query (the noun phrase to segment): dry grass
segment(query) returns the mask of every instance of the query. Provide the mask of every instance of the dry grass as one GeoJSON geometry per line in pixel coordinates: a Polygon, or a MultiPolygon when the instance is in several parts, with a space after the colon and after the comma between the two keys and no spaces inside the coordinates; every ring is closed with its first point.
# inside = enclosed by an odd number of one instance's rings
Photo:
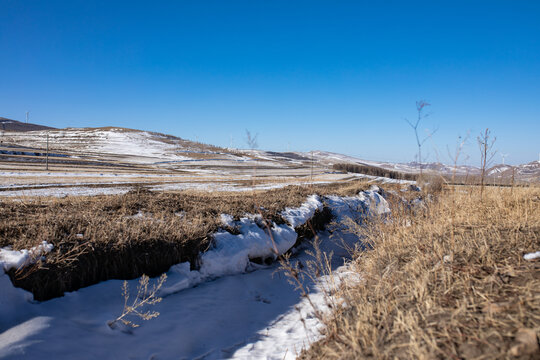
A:
{"type": "Polygon", "coordinates": [[[422,211],[405,211],[394,215],[393,221],[387,223],[375,222],[366,227],[352,229],[374,244],[374,250],[359,254],[350,267],[364,279],[360,284],[346,284],[338,290],[337,297],[344,301],[325,319],[326,329],[325,338],[313,345],[302,357],[310,359],[351,359],[370,358],[393,359],[458,359],[539,358],[538,337],[540,330],[540,263],[522,259],[525,253],[540,250],[540,188],[485,188],[483,203],[479,199],[478,188],[457,187],[445,190],[422,211]]]}
{"type": "MultiPolygon", "coordinates": [[[[10,246],[15,249],[27,249],[45,241],[53,244],[54,248],[44,261],[38,261],[35,266],[9,272],[14,284],[33,292],[35,299],[44,300],[108,279],[132,279],[143,275],[158,276],[174,264],[189,261],[193,267],[197,267],[198,255],[209,247],[212,235],[221,227],[220,214],[231,214],[237,219],[247,213],[259,213],[269,220],[279,223],[284,222],[279,213],[287,207],[299,207],[312,193],[349,195],[367,187],[365,182],[351,182],[343,184],[304,187],[294,186],[274,190],[242,193],[209,193],[190,191],[177,193],[149,192],[142,188],[123,195],[84,197],[70,197],[63,199],[45,199],[34,201],[0,200],[0,247],[10,246]]],[[[305,229],[299,229],[300,236],[305,236],[305,229]]]]}

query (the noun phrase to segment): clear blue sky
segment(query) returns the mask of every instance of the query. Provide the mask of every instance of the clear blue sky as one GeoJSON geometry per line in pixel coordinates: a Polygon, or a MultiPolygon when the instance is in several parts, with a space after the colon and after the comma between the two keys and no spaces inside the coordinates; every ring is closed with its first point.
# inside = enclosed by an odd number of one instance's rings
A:
{"type": "Polygon", "coordinates": [[[540,1],[254,1],[87,1],[1,0],[0,5],[0,116],[23,120],[27,109],[33,122],[59,127],[121,126],[162,132],[227,147],[232,136],[235,147],[245,147],[245,128],[259,135],[259,148],[281,151],[319,149],[344,153],[374,160],[412,161],[416,150],[413,135],[404,118],[415,118],[415,100],[425,99],[432,103],[430,116],[420,127],[440,130],[424,146],[430,160],[448,162],[447,146],[453,147],[459,135],[472,134],[466,150],[471,165],[479,162],[476,138],[481,129],[489,127],[497,138],[496,149],[509,155],[506,162],[521,163],[537,160],[540,149],[540,1]]]}

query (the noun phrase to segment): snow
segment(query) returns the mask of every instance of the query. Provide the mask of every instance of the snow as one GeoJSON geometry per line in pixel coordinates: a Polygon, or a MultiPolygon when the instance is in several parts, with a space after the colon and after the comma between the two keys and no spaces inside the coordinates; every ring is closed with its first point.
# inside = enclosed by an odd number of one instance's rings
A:
{"type": "Polygon", "coordinates": [[[361,221],[362,218],[368,216],[383,216],[390,213],[389,205],[385,198],[378,193],[379,187],[373,186],[370,190],[362,192],[357,196],[348,197],[332,196],[326,196],[325,201],[330,208],[331,208],[338,223],[343,222],[348,218],[349,218],[356,222],[361,221]]]}
{"type": "Polygon", "coordinates": [[[109,195],[115,195],[127,193],[131,188],[125,187],[92,187],[78,186],[76,187],[44,188],[4,191],[0,191],[0,196],[20,198],[29,197],[56,197],[60,198],[68,196],[86,196],[109,195]]]}
{"type": "Polygon", "coordinates": [[[234,220],[233,216],[226,214],[222,214],[220,215],[221,223],[226,226],[233,227],[234,225],[234,220]]]}
{"type": "Polygon", "coordinates": [[[24,266],[34,263],[36,259],[48,253],[53,249],[53,245],[43,241],[42,243],[28,250],[24,249],[22,250],[12,250],[8,248],[4,248],[0,249],[0,265],[5,271],[9,271],[11,269],[18,269],[24,266]]]}
{"type": "Polygon", "coordinates": [[[300,208],[286,208],[281,214],[284,219],[294,228],[304,224],[313,216],[316,210],[322,210],[323,205],[318,195],[312,195],[308,197],[307,202],[303,204],[300,208]]]}
{"type": "MultiPolygon", "coordinates": [[[[25,185],[5,186],[0,186],[0,189],[13,189],[9,190],[0,191],[0,197],[49,197],[84,196],[113,195],[126,194],[132,187],[123,185],[119,182],[115,183],[88,183],[80,186],[72,184],[63,184],[59,187],[50,186],[54,184],[23,186],[25,185]],[[99,185],[102,187],[89,187],[85,185],[99,185]]],[[[230,191],[243,192],[257,190],[266,190],[282,188],[291,185],[303,185],[328,183],[324,181],[304,182],[282,182],[249,186],[241,186],[232,182],[213,182],[180,182],[155,185],[147,185],[148,189],[152,191],[170,191],[199,190],[211,192],[214,191],[230,191]]],[[[141,185],[146,185],[142,182],[141,185]]]]}
{"type": "Polygon", "coordinates": [[[231,215],[222,214],[220,220],[224,225],[238,229],[241,234],[235,235],[223,230],[214,234],[213,247],[201,255],[200,261],[201,265],[199,271],[189,271],[189,264],[180,264],[175,266],[167,282],[167,286],[161,290],[160,295],[166,296],[205,281],[221,276],[242,273],[258,267],[249,260],[256,258],[274,258],[288,251],[296,243],[297,235],[294,229],[311,218],[317,209],[322,209],[323,204],[317,195],[308,196],[307,201],[298,208],[288,208],[283,211],[282,215],[291,225],[264,224],[259,215],[251,215],[243,217],[236,222],[231,215]]]}
{"type": "MultiPolygon", "coordinates": [[[[198,358],[213,359],[231,358],[240,359],[293,359],[305,347],[320,338],[321,324],[309,302],[293,287],[277,264],[249,272],[220,278],[213,281],[200,283],[198,278],[185,279],[199,285],[171,293],[152,309],[161,313],[158,318],[144,323],[129,333],[110,329],[106,323],[119,315],[124,304],[120,293],[122,280],[110,280],[43,303],[31,303],[29,293],[12,286],[7,276],[0,276],[0,287],[9,291],[0,293],[0,300],[9,296],[0,308],[0,358],[11,359],[51,358],[58,359],[132,358],[137,359],[189,359],[198,358]],[[10,315],[3,313],[7,301],[10,315]]],[[[319,311],[327,311],[324,278],[319,283],[305,282],[311,288],[310,299],[319,311]]],[[[189,263],[183,263],[174,267],[168,272],[169,280],[173,278],[175,272],[192,275],[198,272],[189,271],[189,263]]],[[[292,260],[305,263],[312,257],[304,252],[292,260]]],[[[336,256],[332,266],[338,274],[343,260],[336,256]]],[[[330,244],[329,234],[321,234],[321,241],[330,244]]],[[[136,279],[128,282],[133,293],[137,284],[136,279]]]]}
{"type": "MultiPolygon", "coordinates": [[[[58,359],[131,358],[136,359],[185,359],[260,358],[283,359],[286,351],[287,358],[293,358],[303,345],[308,345],[307,336],[312,340],[318,339],[317,327],[322,326],[312,319],[307,330],[302,325],[302,317],[294,307],[300,304],[303,315],[309,314],[309,306],[294,289],[282,272],[273,276],[276,265],[250,273],[220,278],[169,296],[153,308],[162,314],[156,319],[144,323],[130,333],[112,330],[105,323],[119,315],[124,304],[120,295],[121,281],[111,280],[41,304],[24,303],[16,312],[22,315],[17,319],[9,321],[12,325],[0,335],[0,358],[15,359],[53,358],[58,359]],[[272,337],[272,342],[260,346],[259,341],[272,337]],[[248,347],[254,345],[257,351],[250,351],[248,347]]],[[[133,280],[129,282],[132,292],[137,282],[133,280]]],[[[0,331],[4,330],[4,318],[1,319],[0,331]]]]}
{"type": "Polygon", "coordinates": [[[147,177],[158,178],[182,177],[182,175],[176,174],[161,174],[129,173],[113,173],[103,172],[99,173],[87,172],[63,172],[53,171],[55,172],[47,171],[0,171],[0,176],[19,177],[33,177],[37,176],[42,177],[58,177],[62,178],[71,177],[102,177],[125,178],[123,177],[132,178],[143,178],[147,177]]]}
{"type": "Polygon", "coordinates": [[[385,177],[376,176],[364,174],[352,173],[350,175],[355,177],[358,178],[370,179],[370,183],[375,182],[383,184],[408,184],[412,185],[416,184],[416,181],[408,180],[396,179],[385,177]]]}
{"type": "Polygon", "coordinates": [[[84,154],[95,153],[118,155],[133,156],[145,159],[149,157],[160,159],[173,159],[180,160],[188,158],[174,154],[181,146],[174,142],[170,143],[165,141],[157,135],[142,131],[126,131],[125,129],[113,128],[110,129],[65,129],[41,131],[23,132],[15,132],[7,134],[11,142],[14,142],[21,145],[38,146],[43,147],[47,134],[49,135],[51,146],[56,149],[63,150],[77,150],[84,154]]]}
{"type": "Polygon", "coordinates": [[[222,231],[214,235],[214,248],[201,255],[201,267],[200,271],[203,276],[210,278],[219,276],[239,273],[249,270],[250,259],[259,258],[275,257],[282,254],[291,248],[296,242],[297,234],[292,227],[285,225],[274,225],[270,228],[267,228],[246,217],[239,220],[236,225],[239,226],[241,234],[235,235],[222,231]],[[272,235],[269,234],[271,228],[272,235]]]}
{"type": "Polygon", "coordinates": [[[539,258],[540,258],[540,251],[536,251],[538,252],[529,253],[524,255],[524,259],[527,260],[533,260],[539,258]]]}
{"type": "MultiPolygon", "coordinates": [[[[120,315],[124,304],[121,294],[122,280],[110,280],[66,294],[62,297],[39,303],[33,301],[30,293],[13,287],[8,276],[0,273],[0,359],[26,359],[43,358],[66,359],[124,358],[143,359],[220,359],[224,358],[245,359],[294,359],[303,348],[321,337],[322,325],[316,313],[328,311],[329,290],[336,281],[351,275],[343,261],[349,255],[341,244],[336,244],[333,239],[341,238],[343,242],[352,245],[360,241],[351,233],[319,233],[321,251],[334,254],[330,265],[334,275],[305,280],[304,285],[310,289],[309,300],[296,290],[278,264],[263,266],[249,262],[251,258],[273,256],[287,251],[297,241],[294,227],[306,222],[324,202],[339,219],[355,214],[353,208],[365,214],[386,214],[389,210],[383,197],[374,188],[355,196],[344,198],[310,196],[301,207],[283,210],[283,215],[289,224],[270,224],[266,227],[259,215],[247,215],[235,221],[229,214],[221,216],[222,224],[236,227],[239,231],[238,236],[222,231],[216,234],[213,248],[201,255],[201,266],[199,270],[191,270],[188,262],[175,265],[167,272],[168,279],[161,290],[162,301],[150,308],[162,314],[155,319],[148,321],[133,319],[140,327],[126,331],[111,328],[106,324],[120,315]]],[[[306,243],[298,249],[290,261],[304,264],[313,259],[313,246],[306,243]]],[[[39,254],[48,247],[43,244],[27,252],[39,254]]],[[[138,279],[128,281],[132,295],[136,290],[138,279]]]]}

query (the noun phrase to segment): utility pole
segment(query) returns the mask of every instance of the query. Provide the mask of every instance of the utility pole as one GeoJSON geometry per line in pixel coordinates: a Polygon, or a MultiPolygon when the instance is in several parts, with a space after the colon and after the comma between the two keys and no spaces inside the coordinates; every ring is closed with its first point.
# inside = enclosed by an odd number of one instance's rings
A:
{"type": "Polygon", "coordinates": [[[49,134],[47,131],[46,142],[46,169],[48,172],[49,168],[49,138],[49,134]]]}
{"type": "Polygon", "coordinates": [[[28,125],[29,119],[29,111],[26,111],[26,122],[28,125]]]}

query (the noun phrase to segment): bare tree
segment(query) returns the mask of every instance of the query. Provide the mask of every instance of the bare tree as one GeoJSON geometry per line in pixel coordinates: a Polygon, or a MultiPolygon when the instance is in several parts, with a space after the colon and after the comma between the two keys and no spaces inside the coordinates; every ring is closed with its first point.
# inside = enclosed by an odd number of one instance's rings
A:
{"type": "Polygon", "coordinates": [[[437,129],[432,132],[427,131],[428,135],[424,138],[420,139],[418,132],[418,127],[422,119],[423,119],[429,116],[429,114],[424,113],[424,109],[431,104],[424,100],[416,101],[417,114],[417,118],[414,123],[405,118],[406,121],[411,127],[414,130],[418,151],[417,157],[420,168],[420,174],[422,174],[422,156],[421,152],[422,146],[428,138],[430,138],[437,130],[437,129]]]}
{"type": "Polygon", "coordinates": [[[258,146],[258,142],[257,140],[258,134],[252,135],[250,131],[246,129],[246,136],[245,140],[248,146],[251,150],[256,149],[258,146]]]}
{"type": "Polygon", "coordinates": [[[496,140],[496,137],[491,137],[491,133],[487,127],[485,131],[481,132],[477,139],[478,144],[481,156],[481,191],[480,189],[481,198],[482,200],[486,176],[486,172],[492,162],[495,155],[497,151],[493,151],[493,146],[496,140]]]}

